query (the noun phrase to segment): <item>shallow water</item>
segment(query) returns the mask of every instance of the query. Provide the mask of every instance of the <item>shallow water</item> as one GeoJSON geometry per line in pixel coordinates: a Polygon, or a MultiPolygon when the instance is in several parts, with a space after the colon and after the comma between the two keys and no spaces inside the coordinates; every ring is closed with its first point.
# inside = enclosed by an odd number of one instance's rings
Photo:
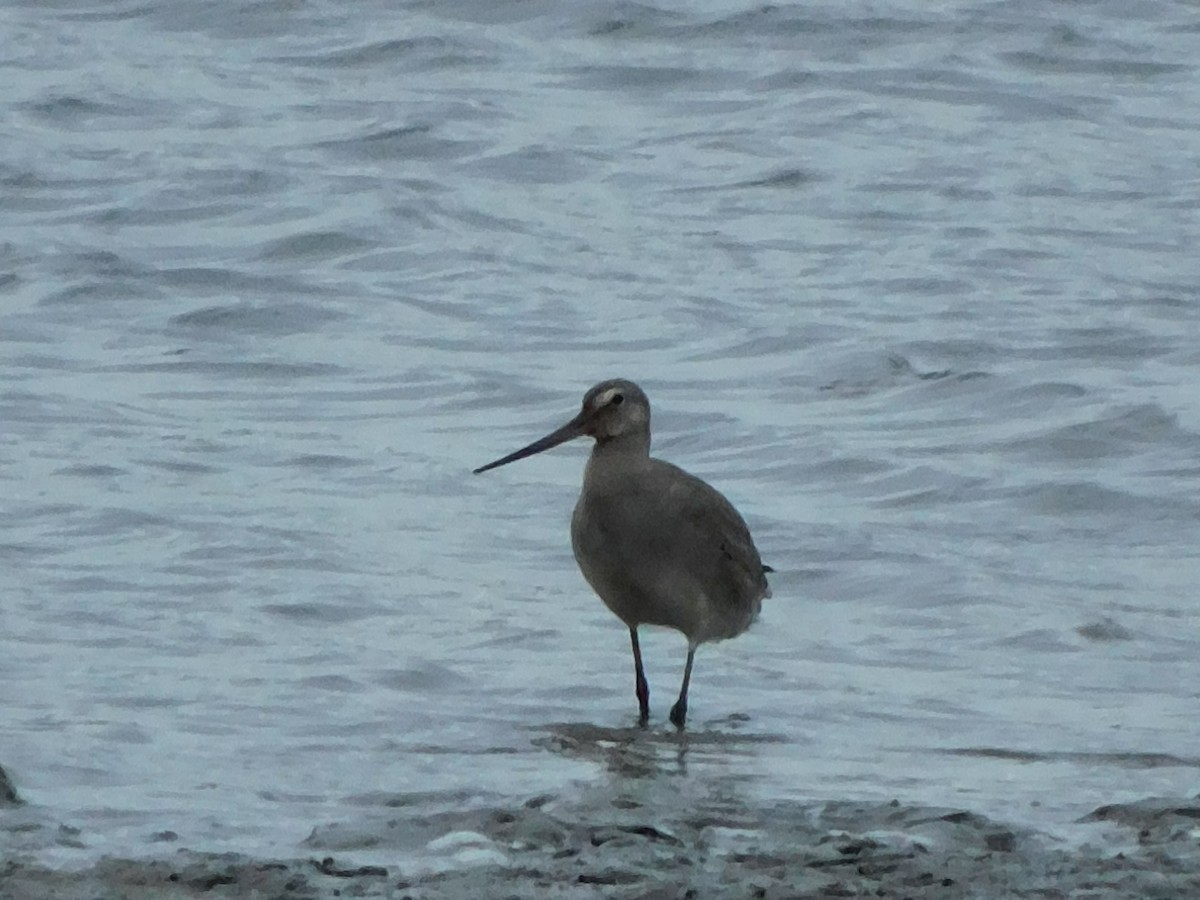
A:
{"type": "Polygon", "coordinates": [[[1194,627],[1200,541],[1197,161],[1200,127],[1194,12],[1187,4],[576,4],[455,2],[430,5],[144,2],[5,5],[0,304],[0,757],[44,829],[5,829],[2,840],[61,862],[180,846],[291,855],[315,826],[354,824],[399,802],[435,808],[641,782],[651,794],[694,779],[729,779],[749,795],[800,800],[889,798],[952,805],[1069,835],[1097,804],[1196,790],[1200,639],[1194,627]],[[580,443],[476,479],[468,471],[565,421],[590,383],[617,374],[640,381],[655,405],[656,452],[717,484],[746,515],[773,575],[774,594],[754,631],[698,654],[689,734],[677,738],[665,721],[685,651],[677,634],[644,638],[655,719],[639,734],[625,631],[590,593],[572,562],[566,530],[587,449],[580,443]]]}

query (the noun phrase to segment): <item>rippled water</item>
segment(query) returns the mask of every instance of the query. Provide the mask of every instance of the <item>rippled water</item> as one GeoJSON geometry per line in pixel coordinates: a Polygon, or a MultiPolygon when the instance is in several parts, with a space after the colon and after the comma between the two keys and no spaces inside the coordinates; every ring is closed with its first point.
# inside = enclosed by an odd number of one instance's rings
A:
{"type": "Polygon", "coordinates": [[[313,827],[347,827],[402,803],[433,808],[494,798],[726,778],[748,797],[893,798],[958,805],[1061,832],[1099,803],[1197,790],[1196,718],[1200,679],[1195,585],[1200,553],[1200,254],[1200,95],[1195,8],[1187,3],[836,3],[796,5],[477,2],[413,3],[97,1],[5,4],[0,191],[0,755],[43,829],[9,830],[3,839],[62,861],[176,845],[293,855],[313,827]],[[685,652],[677,634],[644,637],[656,716],[639,736],[626,633],[575,572],[566,529],[587,450],[581,443],[476,479],[468,471],[565,421],[590,383],[617,374],[640,381],[655,402],[656,452],[713,481],[744,511],[776,576],[761,623],[744,638],[700,650],[685,740],[665,723],[685,652]]]}

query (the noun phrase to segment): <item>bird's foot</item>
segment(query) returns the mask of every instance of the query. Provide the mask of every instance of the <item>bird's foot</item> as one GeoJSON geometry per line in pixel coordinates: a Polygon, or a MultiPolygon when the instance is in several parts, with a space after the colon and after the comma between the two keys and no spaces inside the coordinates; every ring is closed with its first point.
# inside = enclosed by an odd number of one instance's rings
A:
{"type": "Polygon", "coordinates": [[[685,726],[687,714],[687,703],[681,700],[674,704],[670,712],[670,720],[678,729],[682,730],[685,726]]]}

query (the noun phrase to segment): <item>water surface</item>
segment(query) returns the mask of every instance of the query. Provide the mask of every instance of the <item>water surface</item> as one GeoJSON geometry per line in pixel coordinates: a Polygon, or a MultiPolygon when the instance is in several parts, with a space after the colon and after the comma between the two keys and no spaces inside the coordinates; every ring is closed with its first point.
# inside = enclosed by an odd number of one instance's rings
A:
{"type": "Polygon", "coordinates": [[[1200,640],[1194,628],[1200,541],[1197,222],[1200,103],[1194,10],[1184,3],[578,4],[464,2],[405,4],[137,2],[11,3],[2,10],[5,148],[0,158],[0,754],[41,830],[6,829],[3,841],[63,862],[172,846],[294,855],[315,827],[355,824],[402,804],[430,810],[542,795],[728,780],[749,797],[942,803],[1071,835],[1077,819],[1100,804],[1196,791],[1200,640]],[[638,380],[654,402],[656,452],[717,484],[746,515],[773,575],[774,596],[753,632],[699,653],[686,738],[666,724],[685,649],[675,633],[644,637],[655,712],[649,733],[638,733],[626,631],[588,591],[571,558],[566,529],[587,450],[582,443],[476,478],[469,471],[565,421],[592,382],[618,375],[638,380]]]}

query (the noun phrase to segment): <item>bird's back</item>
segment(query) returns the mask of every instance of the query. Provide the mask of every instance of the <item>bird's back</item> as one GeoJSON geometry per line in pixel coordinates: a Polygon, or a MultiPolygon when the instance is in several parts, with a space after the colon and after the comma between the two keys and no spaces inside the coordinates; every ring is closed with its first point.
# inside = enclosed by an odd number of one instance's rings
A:
{"type": "Polygon", "coordinates": [[[630,625],[662,625],[682,630],[693,644],[732,637],[744,631],[755,618],[769,592],[761,560],[743,518],[721,494],[706,483],[670,463],[648,457],[609,460],[596,453],[589,462],[584,485],[572,522],[572,546],[585,577],[612,611],[630,625]]]}

